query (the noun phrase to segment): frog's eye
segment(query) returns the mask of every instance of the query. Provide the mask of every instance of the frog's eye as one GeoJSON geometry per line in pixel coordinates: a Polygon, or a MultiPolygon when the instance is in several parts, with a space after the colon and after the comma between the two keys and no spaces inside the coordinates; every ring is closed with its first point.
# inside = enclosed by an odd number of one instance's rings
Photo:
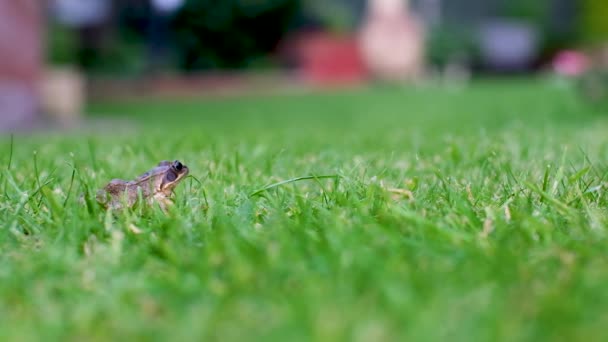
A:
{"type": "Polygon", "coordinates": [[[173,166],[177,171],[181,171],[183,167],[183,164],[180,162],[176,160],[173,164],[173,166]]]}
{"type": "Polygon", "coordinates": [[[166,180],[170,182],[176,181],[177,177],[176,173],[175,173],[171,171],[166,174],[166,180]]]}

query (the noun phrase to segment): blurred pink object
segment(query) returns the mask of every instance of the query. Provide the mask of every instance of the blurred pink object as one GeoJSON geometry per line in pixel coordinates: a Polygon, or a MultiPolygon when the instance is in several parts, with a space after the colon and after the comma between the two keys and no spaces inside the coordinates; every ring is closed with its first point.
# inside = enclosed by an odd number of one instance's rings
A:
{"type": "Polygon", "coordinates": [[[558,53],[553,59],[552,64],[554,71],[559,74],[565,76],[578,76],[582,74],[588,70],[590,66],[590,62],[589,57],[585,54],[579,51],[573,50],[566,50],[558,53]]]}
{"type": "Polygon", "coordinates": [[[0,131],[9,131],[19,128],[27,128],[33,125],[39,116],[39,85],[44,57],[43,44],[44,28],[43,7],[38,0],[0,0],[0,131]]]}
{"type": "Polygon", "coordinates": [[[369,72],[378,79],[390,81],[414,80],[422,74],[424,61],[424,41],[422,25],[409,11],[407,0],[368,0],[368,6],[367,13],[360,31],[359,42],[363,59],[369,72]]]}

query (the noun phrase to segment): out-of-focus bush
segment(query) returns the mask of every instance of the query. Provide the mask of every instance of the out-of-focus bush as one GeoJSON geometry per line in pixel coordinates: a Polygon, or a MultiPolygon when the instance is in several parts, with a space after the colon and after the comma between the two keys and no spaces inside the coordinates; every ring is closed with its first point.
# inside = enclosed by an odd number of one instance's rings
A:
{"type": "Polygon", "coordinates": [[[221,68],[241,68],[253,65],[259,65],[259,59],[263,59],[276,45],[288,28],[292,20],[300,7],[300,0],[224,0],[220,1],[210,0],[188,0],[176,15],[173,22],[174,34],[174,41],[177,49],[179,61],[179,67],[185,70],[191,70],[221,68]]]}
{"type": "Polygon", "coordinates": [[[74,31],[55,23],[51,23],[48,28],[46,40],[47,62],[52,65],[77,65],[78,63],[76,54],[77,44],[77,38],[74,31]]]}
{"type": "Polygon", "coordinates": [[[502,15],[509,18],[526,22],[541,28],[546,25],[550,12],[551,1],[547,0],[536,0],[532,1],[528,0],[510,0],[504,2],[504,5],[502,15]]]}
{"type": "Polygon", "coordinates": [[[580,6],[580,33],[582,41],[589,44],[604,43],[608,42],[608,1],[604,0],[582,0],[580,6]]]}
{"type": "Polygon", "coordinates": [[[137,32],[126,26],[119,26],[112,30],[101,28],[95,33],[102,36],[100,44],[89,45],[88,41],[91,30],[87,33],[51,21],[48,27],[46,42],[46,59],[48,64],[55,66],[73,66],[83,70],[90,74],[136,74],[142,70],[145,56],[144,51],[144,32],[137,32]]]}
{"type": "Polygon", "coordinates": [[[428,61],[433,65],[441,68],[445,66],[449,63],[455,60],[471,63],[477,60],[479,53],[475,34],[472,30],[462,27],[446,26],[444,27],[438,27],[430,31],[427,40],[426,52],[428,61]]]}
{"type": "Polygon", "coordinates": [[[308,21],[313,21],[324,30],[327,31],[338,34],[350,33],[356,30],[356,17],[351,4],[346,3],[353,0],[335,0],[331,1],[323,0],[302,0],[301,12],[301,16],[308,19],[308,21]]]}

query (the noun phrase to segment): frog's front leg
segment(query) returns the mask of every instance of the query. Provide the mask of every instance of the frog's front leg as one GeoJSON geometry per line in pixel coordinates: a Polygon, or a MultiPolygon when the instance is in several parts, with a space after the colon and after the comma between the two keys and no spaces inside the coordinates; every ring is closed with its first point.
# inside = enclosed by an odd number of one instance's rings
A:
{"type": "Polygon", "coordinates": [[[172,200],[167,196],[161,193],[160,194],[156,194],[154,197],[155,200],[159,205],[162,211],[166,213],[170,207],[174,204],[172,200]]]}

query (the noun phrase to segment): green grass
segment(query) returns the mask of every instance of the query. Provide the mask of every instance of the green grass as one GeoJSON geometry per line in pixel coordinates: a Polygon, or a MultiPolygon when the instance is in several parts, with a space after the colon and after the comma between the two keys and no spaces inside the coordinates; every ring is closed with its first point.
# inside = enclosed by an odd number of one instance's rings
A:
{"type": "Polygon", "coordinates": [[[462,91],[433,87],[414,89],[380,88],[333,93],[206,100],[137,100],[91,104],[90,110],[100,127],[79,132],[20,135],[3,139],[0,196],[0,340],[218,340],[337,341],[442,340],[478,341],[599,340],[607,338],[608,230],[607,198],[608,117],[578,101],[574,93],[542,81],[477,82],[462,91]],[[132,178],[164,159],[179,159],[190,167],[192,176],[177,187],[175,205],[167,216],[154,206],[115,215],[79,203],[80,193],[93,193],[112,178],[132,178]],[[128,122],[117,117],[127,113],[128,122]]]}

